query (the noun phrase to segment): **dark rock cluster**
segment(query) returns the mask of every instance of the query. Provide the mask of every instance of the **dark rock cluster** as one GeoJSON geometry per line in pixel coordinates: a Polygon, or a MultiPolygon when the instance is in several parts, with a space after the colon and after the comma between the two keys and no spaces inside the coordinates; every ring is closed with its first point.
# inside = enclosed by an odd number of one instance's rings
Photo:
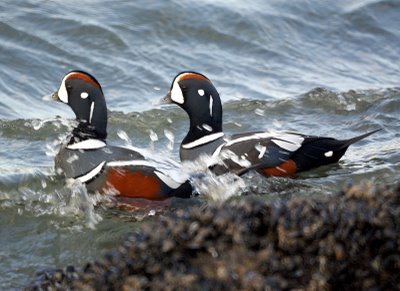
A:
{"type": "Polygon", "coordinates": [[[296,197],[287,201],[266,202],[256,197],[247,197],[224,205],[195,207],[178,211],[166,217],[160,217],[159,221],[146,224],[122,243],[118,249],[109,252],[97,260],[79,269],[70,266],[60,270],[42,271],[26,290],[37,290],[76,289],[81,290],[130,290],[143,289],[166,290],[186,289],[205,290],[233,290],[237,289],[256,290],[302,289],[315,290],[369,289],[380,290],[398,290],[400,285],[400,187],[377,186],[363,184],[348,188],[335,195],[319,197],[296,197]]]}

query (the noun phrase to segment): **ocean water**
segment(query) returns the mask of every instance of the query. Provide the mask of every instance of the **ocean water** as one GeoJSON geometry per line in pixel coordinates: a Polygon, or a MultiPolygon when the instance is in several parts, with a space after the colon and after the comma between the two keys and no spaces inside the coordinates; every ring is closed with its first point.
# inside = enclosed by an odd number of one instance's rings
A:
{"type": "Polygon", "coordinates": [[[400,180],[400,20],[400,0],[311,1],[304,0],[240,1],[187,1],[23,0],[19,1],[3,0],[0,4],[0,243],[0,290],[20,288],[32,280],[36,272],[47,268],[82,265],[118,243],[144,221],[152,220],[174,209],[198,204],[221,203],[230,195],[261,195],[266,199],[286,199],[294,195],[329,195],[347,184],[368,180],[394,183],[400,180]],[[109,142],[115,144],[131,144],[174,161],[178,160],[178,147],[188,128],[188,120],[184,112],[176,107],[160,107],[157,102],[167,91],[174,76],[182,70],[195,70],[207,75],[213,82],[221,95],[224,108],[224,130],[228,133],[253,130],[286,129],[312,134],[346,138],[381,127],[381,131],[352,146],[339,163],[302,174],[294,179],[284,178],[265,179],[251,172],[234,188],[228,188],[225,181],[213,181],[200,186],[204,192],[200,198],[187,201],[176,199],[156,205],[140,202],[136,211],[115,210],[108,198],[90,194],[80,185],[66,186],[63,178],[56,174],[53,167],[53,159],[59,145],[74,124],[71,110],[65,105],[46,101],[42,98],[56,90],[64,74],[73,69],[85,70],[94,75],[103,86],[110,113],[109,126],[109,142]]]}

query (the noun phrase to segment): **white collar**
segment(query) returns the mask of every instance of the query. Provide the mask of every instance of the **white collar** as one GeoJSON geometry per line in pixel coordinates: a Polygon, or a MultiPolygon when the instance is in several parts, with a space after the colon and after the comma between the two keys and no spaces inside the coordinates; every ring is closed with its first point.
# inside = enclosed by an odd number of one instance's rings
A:
{"type": "Polygon", "coordinates": [[[182,144],[182,148],[186,149],[190,149],[198,146],[203,145],[216,140],[224,136],[224,133],[222,132],[217,132],[219,133],[215,133],[208,135],[204,136],[198,139],[188,143],[184,144],[182,144]]]}

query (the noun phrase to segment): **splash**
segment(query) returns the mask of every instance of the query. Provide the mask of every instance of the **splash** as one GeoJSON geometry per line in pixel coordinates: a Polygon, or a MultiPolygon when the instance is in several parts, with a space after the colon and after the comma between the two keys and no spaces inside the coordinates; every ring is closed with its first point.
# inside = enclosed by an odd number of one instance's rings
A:
{"type": "MultiPolygon", "coordinates": [[[[125,141],[124,148],[130,149],[139,153],[147,160],[154,163],[157,168],[163,170],[171,170],[175,168],[179,168],[180,167],[179,163],[174,160],[171,156],[170,152],[154,151],[154,147],[150,146],[150,149],[134,147],[131,140],[128,136],[124,131],[120,130],[118,135],[121,139],[125,141]]],[[[151,130],[150,133],[150,138],[152,142],[158,141],[158,137],[156,133],[151,130]]],[[[167,133],[165,134],[169,136],[168,139],[173,141],[173,135],[171,132],[171,136],[167,133]]]]}
{"type": "MultiPolygon", "coordinates": [[[[154,166],[172,179],[179,183],[183,183],[187,180],[190,180],[191,184],[195,188],[195,192],[207,200],[218,202],[222,202],[227,200],[242,193],[246,186],[243,180],[235,174],[229,173],[222,175],[217,175],[208,169],[209,166],[221,162],[221,160],[205,155],[194,161],[186,161],[182,163],[177,162],[171,155],[170,151],[164,152],[157,151],[156,153],[150,145],[150,149],[146,149],[134,147],[131,143],[127,142],[124,147],[138,152],[144,156],[146,160],[154,164],[154,166]]],[[[169,131],[165,129],[164,134],[170,142],[169,149],[173,147],[174,135],[169,131]]],[[[150,137],[152,141],[156,141],[154,132],[150,130],[150,137]]],[[[241,159],[239,162],[244,163],[247,161],[241,159]]],[[[129,138],[121,138],[126,141],[129,141],[129,138]]],[[[123,133],[119,138],[126,136],[123,133]]]]}
{"type": "Polygon", "coordinates": [[[72,131],[72,130],[77,124],[78,123],[74,120],[70,120],[59,118],[51,118],[47,119],[39,120],[35,119],[25,123],[26,126],[30,126],[35,130],[37,131],[43,128],[48,125],[50,125],[54,126],[58,129],[64,126],[68,128],[68,131],[72,131]]]}
{"type": "Polygon", "coordinates": [[[167,138],[169,142],[167,146],[170,151],[174,150],[173,149],[174,141],[174,135],[171,131],[167,130],[164,130],[164,134],[166,138],[167,138]]]}
{"type": "Polygon", "coordinates": [[[122,130],[118,130],[117,134],[120,139],[126,142],[126,144],[131,145],[132,143],[132,141],[126,132],[122,130]]]}
{"type": "Polygon", "coordinates": [[[96,226],[102,219],[101,215],[97,213],[95,207],[101,203],[105,203],[109,201],[109,197],[105,195],[95,194],[88,194],[86,187],[77,181],[63,188],[57,189],[53,192],[38,191],[34,191],[30,189],[23,189],[21,192],[25,201],[24,210],[32,212],[39,216],[46,215],[53,216],[52,223],[60,227],[64,226],[65,220],[69,221],[73,221],[74,228],[79,229],[86,228],[95,229],[96,226]]]}
{"type": "Polygon", "coordinates": [[[85,186],[78,181],[64,186],[64,179],[60,179],[56,176],[52,176],[47,173],[36,171],[36,173],[28,175],[23,175],[5,187],[0,192],[0,208],[17,208],[17,212],[20,216],[25,212],[33,213],[36,217],[43,216],[48,216],[52,224],[58,227],[69,227],[73,224],[73,228],[78,229],[89,228],[94,229],[102,219],[101,215],[96,211],[96,207],[110,203],[112,198],[106,195],[94,194],[88,194],[85,186]],[[13,190],[16,188],[14,184],[18,185],[16,190],[13,190]]]}
{"type": "Polygon", "coordinates": [[[214,202],[221,203],[235,196],[241,195],[246,188],[246,184],[242,178],[232,173],[228,173],[221,175],[217,175],[210,170],[209,166],[222,161],[207,155],[203,155],[194,161],[185,161],[182,165],[182,171],[188,175],[192,185],[198,194],[206,199],[214,202]]]}

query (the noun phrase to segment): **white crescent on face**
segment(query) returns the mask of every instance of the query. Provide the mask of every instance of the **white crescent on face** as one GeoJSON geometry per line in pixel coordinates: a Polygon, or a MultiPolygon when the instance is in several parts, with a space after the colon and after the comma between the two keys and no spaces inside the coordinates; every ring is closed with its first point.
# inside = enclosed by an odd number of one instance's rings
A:
{"type": "Polygon", "coordinates": [[[60,100],[65,103],[68,104],[68,93],[66,87],[65,82],[72,74],[76,74],[74,72],[70,72],[72,73],[67,74],[63,79],[61,83],[60,87],[57,93],[60,100]]]}
{"type": "MultiPolygon", "coordinates": [[[[171,98],[171,100],[178,104],[182,104],[184,103],[184,99],[183,95],[182,90],[178,83],[182,80],[189,79],[193,79],[210,81],[207,78],[200,74],[192,72],[185,72],[187,73],[182,73],[176,77],[174,81],[170,92],[171,98]]],[[[203,89],[199,89],[198,92],[199,96],[204,96],[205,92],[203,89]]]]}
{"type": "Polygon", "coordinates": [[[184,103],[184,99],[182,91],[178,83],[180,79],[181,78],[176,78],[173,84],[171,91],[171,100],[179,104],[183,104],[184,103]]]}

